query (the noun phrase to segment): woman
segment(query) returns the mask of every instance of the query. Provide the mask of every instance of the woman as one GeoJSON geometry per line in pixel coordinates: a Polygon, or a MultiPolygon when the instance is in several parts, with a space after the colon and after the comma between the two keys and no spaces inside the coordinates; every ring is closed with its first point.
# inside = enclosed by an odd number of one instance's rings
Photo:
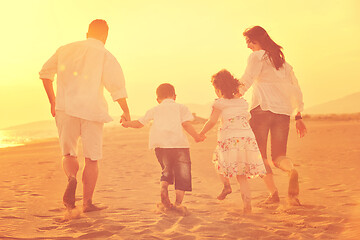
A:
{"type": "Polygon", "coordinates": [[[267,172],[264,178],[267,187],[270,192],[270,196],[265,201],[265,203],[276,203],[280,201],[277,189],[274,182],[272,170],[267,159],[267,142],[269,131],[271,138],[271,158],[274,166],[289,173],[289,178],[288,199],[290,205],[300,205],[298,198],[299,191],[298,174],[293,165],[290,159],[286,157],[287,142],[291,115],[296,110],[295,119],[297,132],[301,138],[306,135],[306,126],[302,120],[301,113],[303,109],[303,100],[301,91],[292,68],[286,61],[281,47],[274,42],[260,25],[245,30],[244,34],[247,45],[253,52],[249,57],[247,66],[244,74],[240,80],[244,85],[239,89],[240,94],[244,94],[253,85],[253,94],[252,99],[250,124],[255,135],[267,172]]]}

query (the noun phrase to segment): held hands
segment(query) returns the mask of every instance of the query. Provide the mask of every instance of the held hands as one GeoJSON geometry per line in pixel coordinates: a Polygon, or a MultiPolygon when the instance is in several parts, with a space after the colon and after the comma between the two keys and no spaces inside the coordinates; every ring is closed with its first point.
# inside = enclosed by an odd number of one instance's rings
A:
{"type": "Polygon", "coordinates": [[[305,136],[307,132],[307,128],[306,128],[305,124],[302,119],[298,119],[300,120],[296,120],[296,127],[297,133],[299,136],[301,138],[305,136]]]}
{"type": "Polygon", "coordinates": [[[202,134],[197,134],[196,138],[195,136],[194,139],[196,143],[204,141],[206,138],[206,136],[202,134]]]}
{"type": "Polygon", "coordinates": [[[122,126],[126,128],[129,127],[129,124],[131,120],[130,114],[125,112],[124,112],[121,117],[120,122],[122,125],[122,126]]]}
{"type": "Polygon", "coordinates": [[[126,128],[130,127],[130,121],[122,120],[121,118],[120,122],[123,127],[126,128]]]}
{"type": "Polygon", "coordinates": [[[121,123],[125,121],[131,121],[131,118],[129,113],[128,112],[124,112],[121,117],[120,122],[121,123]]]}

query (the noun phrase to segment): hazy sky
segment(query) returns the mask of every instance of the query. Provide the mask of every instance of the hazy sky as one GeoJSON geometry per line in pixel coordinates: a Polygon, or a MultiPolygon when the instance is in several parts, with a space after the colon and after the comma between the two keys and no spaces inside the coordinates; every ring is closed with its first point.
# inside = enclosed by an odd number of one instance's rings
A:
{"type": "MultiPolygon", "coordinates": [[[[246,66],[247,57],[251,52],[246,46],[242,33],[248,27],[259,25],[265,28],[274,41],[283,46],[286,59],[293,66],[304,94],[305,108],[360,91],[360,0],[304,0],[300,1],[278,0],[246,1],[176,0],[123,0],[119,1],[111,0],[27,0],[19,1],[13,0],[2,4],[0,12],[1,31],[0,78],[0,128],[23,123],[51,118],[48,101],[38,74],[43,64],[60,46],[71,42],[85,39],[88,25],[93,19],[100,18],[105,19],[109,25],[109,35],[106,46],[117,58],[123,68],[129,97],[128,102],[132,114],[141,115],[149,108],[156,104],[155,90],[158,85],[164,82],[172,83],[176,89],[178,102],[204,104],[212,101],[216,97],[210,82],[211,75],[224,68],[240,78],[246,66]]],[[[111,113],[120,116],[120,108],[109,101],[111,113]]]]}

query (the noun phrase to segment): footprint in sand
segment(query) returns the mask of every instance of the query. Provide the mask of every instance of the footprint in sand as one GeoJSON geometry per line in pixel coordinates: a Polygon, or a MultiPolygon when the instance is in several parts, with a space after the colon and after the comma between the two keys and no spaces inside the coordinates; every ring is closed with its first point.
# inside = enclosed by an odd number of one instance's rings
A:
{"type": "Polygon", "coordinates": [[[342,204],[342,206],[346,206],[353,207],[359,205],[358,203],[344,203],[346,204],[342,204]]]}
{"type": "Polygon", "coordinates": [[[345,192],[349,190],[341,189],[335,189],[331,191],[334,192],[345,192]]]}
{"type": "Polygon", "coordinates": [[[50,226],[46,227],[39,227],[38,230],[40,230],[45,231],[43,230],[47,231],[45,230],[51,230],[56,229],[59,227],[57,226],[50,226]]]}
{"type": "Polygon", "coordinates": [[[20,217],[10,215],[8,216],[3,216],[0,218],[7,219],[25,219],[20,217]]]}
{"type": "Polygon", "coordinates": [[[114,233],[109,231],[104,230],[102,231],[98,231],[85,234],[78,237],[78,239],[105,239],[113,235],[114,235],[114,233]]]}
{"type": "Polygon", "coordinates": [[[63,209],[61,208],[54,208],[56,209],[51,209],[47,211],[53,212],[57,212],[55,213],[62,212],[63,212],[63,209]]]}
{"type": "Polygon", "coordinates": [[[41,218],[50,218],[54,216],[50,215],[41,215],[33,214],[34,217],[41,218]]]}
{"type": "Polygon", "coordinates": [[[37,163],[40,165],[47,164],[49,164],[54,162],[48,161],[41,161],[37,163]]]}
{"type": "Polygon", "coordinates": [[[328,184],[327,186],[333,187],[342,185],[344,184],[336,183],[334,184],[328,184]]]}
{"type": "Polygon", "coordinates": [[[123,230],[125,227],[126,226],[118,225],[107,225],[103,227],[107,228],[106,229],[112,232],[115,232],[123,230]]]}
{"type": "Polygon", "coordinates": [[[196,197],[208,199],[213,199],[214,197],[208,194],[193,194],[194,197],[196,197]]]}

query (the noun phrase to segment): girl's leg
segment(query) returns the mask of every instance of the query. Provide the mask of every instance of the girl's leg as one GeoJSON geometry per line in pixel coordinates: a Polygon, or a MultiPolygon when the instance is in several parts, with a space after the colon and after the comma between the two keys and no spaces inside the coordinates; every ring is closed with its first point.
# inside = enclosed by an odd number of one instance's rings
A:
{"type": "Polygon", "coordinates": [[[244,207],[244,213],[251,213],[252,209],[251,204],[251,193],[249,184],[245,175],[237,175],[237,179],[240,185],[241,196],[242,196],[244,207]]]}
{"type": "Polygon", "coordinates": [[[224,186],[222,191],[217,197],[218,200],[224,200],[228,194],[232,193],[232,191],[230,183],[229,178],[226,177],[220,174],[221,175],[219,175],[222,182],[224,186]]]}
{"type": "Polygon", "coordinates": [[[274,181],[273,174],[274,173],[268,173],[263,177],[264,183],[265,181],[266,186],[269,191],[271,195],[275,193],[276,191],[277,193],[277,189],[274,181]]]}

